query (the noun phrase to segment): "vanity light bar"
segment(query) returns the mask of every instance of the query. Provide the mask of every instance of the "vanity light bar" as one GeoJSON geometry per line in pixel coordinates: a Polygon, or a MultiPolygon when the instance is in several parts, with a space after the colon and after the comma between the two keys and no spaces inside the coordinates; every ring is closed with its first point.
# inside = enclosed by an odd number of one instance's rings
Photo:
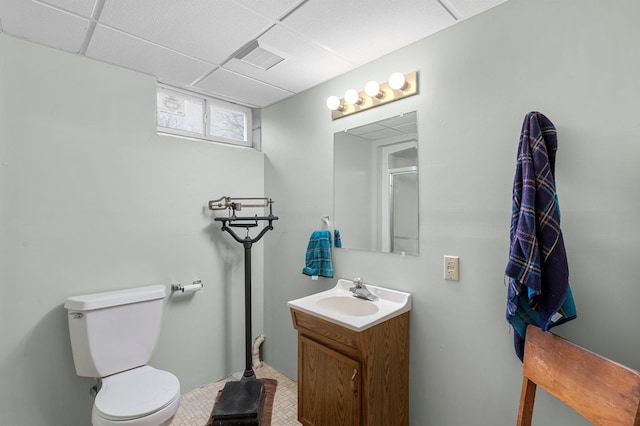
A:
{"type": "Polygon", "coordinates": [[[327,106],[331,111],[331,116],[333,120],[405,98],[418,93],[417,81],[417,70],[408,74],[394,73],[391,75],[388,82],[380,84],[374,81],[367,82],[365,90],[358,92],[354,89],[348,89],[343,100],[333,95],[327,99],[327,106]]]}

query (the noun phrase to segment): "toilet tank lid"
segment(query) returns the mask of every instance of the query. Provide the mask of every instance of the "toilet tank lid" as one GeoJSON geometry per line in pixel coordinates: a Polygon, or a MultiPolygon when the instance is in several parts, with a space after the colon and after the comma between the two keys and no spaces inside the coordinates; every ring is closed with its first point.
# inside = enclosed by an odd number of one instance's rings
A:
{"type": "Polygon", "coordinates": [[[65,302],[64,307],[69,310],[80,311],[87,311],[104,308],[108,307],[164,298],[166,294],[166,289],[164,285],[152,285],[149,286],[120,290],[97,293],[70,297],[65,302]]]}

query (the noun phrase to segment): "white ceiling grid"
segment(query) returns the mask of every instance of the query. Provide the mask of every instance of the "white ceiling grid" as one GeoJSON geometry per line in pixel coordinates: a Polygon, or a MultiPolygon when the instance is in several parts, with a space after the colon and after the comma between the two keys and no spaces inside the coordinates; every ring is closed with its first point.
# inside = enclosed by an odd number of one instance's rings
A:
{"type": "Polygon", "coordinates": [[[0,0],[0,31],[5,34],[156,76],[162,82],[178,87],[189,88],[251,107],[265,107],[337,76],[499,4],[507,0],[155,0],[0,0]],[[286,59],[270,69],[263,70],[233,57],[237,51],[257,38],[261,47],[286,59]]]}

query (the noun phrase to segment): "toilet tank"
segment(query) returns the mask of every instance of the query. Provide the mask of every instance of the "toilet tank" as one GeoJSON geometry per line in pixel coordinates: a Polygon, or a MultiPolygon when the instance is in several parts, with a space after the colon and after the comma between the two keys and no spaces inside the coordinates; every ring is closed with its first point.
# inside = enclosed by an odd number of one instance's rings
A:
{"type": "Polygon", "coordinates": [[[68,311],[68,320],[72,350],[76,373],[84,377],[103,377],[147,364],[152,354],[158,339],[161,323],[164,298],[167,292],[164,285],[155,285],[129,289],[69,297],[64,306],[68,311]]]}

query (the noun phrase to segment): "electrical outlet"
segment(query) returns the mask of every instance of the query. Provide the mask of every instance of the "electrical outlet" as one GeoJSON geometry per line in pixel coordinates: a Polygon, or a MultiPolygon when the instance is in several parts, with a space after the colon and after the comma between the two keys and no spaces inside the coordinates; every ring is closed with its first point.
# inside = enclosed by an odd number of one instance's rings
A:
{"type": "Polygon", "coordinates": [[[452,280],[459,281],[459,256],[448,256],[444,255],[444,276],[445,280],[452,280]]]}

